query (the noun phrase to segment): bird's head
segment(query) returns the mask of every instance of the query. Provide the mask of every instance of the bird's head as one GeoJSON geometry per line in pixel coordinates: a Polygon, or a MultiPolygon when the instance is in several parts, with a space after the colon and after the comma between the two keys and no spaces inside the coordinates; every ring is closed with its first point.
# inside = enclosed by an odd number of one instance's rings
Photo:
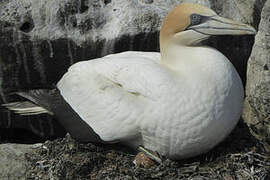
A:
{"type": "Polygon", "coordinates": [[[214,11],[206,7],[196,4],[184,3],[171,10],[163,22],[160,33],[160,39],[161,51],[167,47],[168,43],[172,42],[180,45],[189,46],[193,46],[208,38],[213,35],[235,35],[256,34],[256,30],[251,26],[218,16],[214,11]]]}

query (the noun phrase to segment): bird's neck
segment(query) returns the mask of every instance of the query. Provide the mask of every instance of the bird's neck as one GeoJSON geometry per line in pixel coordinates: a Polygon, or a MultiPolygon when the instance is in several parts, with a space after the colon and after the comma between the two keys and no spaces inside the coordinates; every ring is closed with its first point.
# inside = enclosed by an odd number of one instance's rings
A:
{"type": "Polygon", "coordinates": [[[211,66],[211,64],[216,62],[212,62],[210,61],[214,58],[210,58],[208,57],[213,57],[220,53],[216,50],[213,49],[209,47],[192,46],[188,46],[171,43],[172,44],[167,44],[166,48],[161,49],[161,64],[173,70],[181,72],[185,71],[186,72],[192,72],[197,71],[206,66],[211,66]]]}
{"type": "Polygon", "coordinates": [[[222,92],[231,86],[232,80],[241,88],[241,80],[239,76],[233,66],[227,58],[221,53],[215,49],[208,47],[204,47],[200,46],[196,47],[192,47],[175,45],[168,48],[162,52],[161,63],[164,66],[170,69],[173,73],[177,73],[180,80],[185,80],[180,83],[188,83],[185,86],[195,90],[200,89],[208,89],[207,93],[213,93],[213,88],[221,92],[222,92]]]}

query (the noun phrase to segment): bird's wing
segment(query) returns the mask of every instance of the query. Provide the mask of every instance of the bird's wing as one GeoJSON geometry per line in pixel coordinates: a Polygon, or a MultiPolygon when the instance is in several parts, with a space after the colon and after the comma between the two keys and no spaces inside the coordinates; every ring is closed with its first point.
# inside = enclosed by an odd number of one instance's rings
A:
{"type": "Polygon", "coordinates": [[[155,100],[159,98],[161,91],[153,89],[163,84],[162,78],[166,72],[164,73],[162,68],[160,66],[160,53],[148,52],[139,52],[132,51],[106,56],[100,61],[95,61],[94,66],[96,72],[102,75],[118,85],[121,86],[121,89],[133,94],[143,96],[149,99],[155,100]]]}
{"type": "Polygon", "coordinates": [[[103,58],[87,61],[77,63],[70,67],[68,71],[57,84],[59,90],[64,98],[76,112],[80,115],[83,120],[87,122],[104,141],[112,141],[127,138],[132,138],[138,134],[138,124],[145,112],[145,108],[149,101],[155,101],[161,96],[163,87],[169,80],[169,76],[165,70],[159,64],[160,57],[159,53],[155,53],[127,52],[103,57],[103,58]]]}

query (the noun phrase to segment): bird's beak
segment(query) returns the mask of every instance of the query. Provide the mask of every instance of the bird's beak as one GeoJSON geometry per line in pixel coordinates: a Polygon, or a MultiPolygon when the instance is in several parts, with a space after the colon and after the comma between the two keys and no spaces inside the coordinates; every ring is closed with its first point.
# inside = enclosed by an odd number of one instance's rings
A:
{"type": "Polygon", "coordinates": [[[199,25],[191,26],[187,29],[191,29],[202,34],[209,35],[244,35],[251,34],[249,35],[256,34],[256,30],[251,26],[246,24],[240,23],[237,22],[226,18],[221,17],[216,15],[217,16],[214,16],[206,17],[205,21],[199,25]]]}

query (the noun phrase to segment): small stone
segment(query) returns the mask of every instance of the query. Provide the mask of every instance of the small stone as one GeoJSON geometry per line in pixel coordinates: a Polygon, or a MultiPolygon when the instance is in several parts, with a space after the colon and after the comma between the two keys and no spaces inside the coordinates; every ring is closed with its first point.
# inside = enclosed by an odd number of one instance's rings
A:
{"type": "Polygon", "coordinates": [[[143,153],[141,152],[139,152],[136,156],[134,161],[133,162],[137,168],[138,167],[149,168],[155,164],[152,160],[143,153]]]}
{"type": "Polygon", "coordinates": [[[143,3],[148,4],[152,4],[153,2],[153,0],[142,0],[143,3]]]}

